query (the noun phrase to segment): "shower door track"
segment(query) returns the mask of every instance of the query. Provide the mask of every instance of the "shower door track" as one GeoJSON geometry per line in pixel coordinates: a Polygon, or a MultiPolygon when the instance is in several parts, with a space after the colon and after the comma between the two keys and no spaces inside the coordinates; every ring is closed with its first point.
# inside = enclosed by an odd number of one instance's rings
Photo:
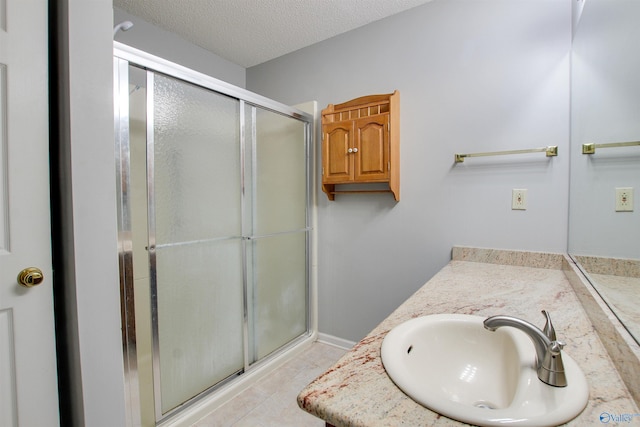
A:
{"type": "Polygon", "coordinates": [[[237,99],[242,100],[252,105],[258,106],[311,124],[314,118],[309,114],[292,107],[220,80],[150,54],[118,42],[114,42],[114,56],[134,65],[170,76],[237,99]]]}

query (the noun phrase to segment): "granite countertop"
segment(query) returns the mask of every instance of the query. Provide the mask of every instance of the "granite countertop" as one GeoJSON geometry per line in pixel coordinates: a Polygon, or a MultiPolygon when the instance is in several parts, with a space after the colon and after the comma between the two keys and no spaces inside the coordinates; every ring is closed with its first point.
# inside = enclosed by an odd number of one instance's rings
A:
{"type": "MultiPolygon", "coordinates": [[[[600,416],[604,412],[615,415],[640,413],[561,268],[563,255],[483,250],[454,249],[454,259],[356,345],[332,367],[304,389],[298,396],[298,403],[301,408],[337,427],[356,426],[439,426],[466,425],[438,414],[416,403],[399,389],[386,374],[380,356],[381,343],[388,330],[409,319],[430,314],[447,313],[470,314],[484,316],[503,314],[522,318],[542,327],[544,320],[541,310],[549,310],[559,339],[567,342],[564,351],[576,361],[586,375],[590,388],[590,399],[585,409],[578,417],[566,424],[570,426],[601,425],[600,416]]],[[[633,421],[640,423],[640,415],[633,421]]]]}
{"type": "Polygon", "coordinates": [[[640,307],[640,278],[598,274],[590,274],[590,279],[597,284],[597,287],[603,299],[612,307],[614,307],[617,315],[624,323],[632,335],[636,337],[640,337],[640,313],[637,308],[640,307]]]}
{"type": "Polygon", "coordinates": [[[601,296],[623,322],[632,335],[640,338],[640,313],[637,309],[640,305],[640,260],[575,255],[576,259],[580,264],[584,273],[598,290],[601,296]]]}

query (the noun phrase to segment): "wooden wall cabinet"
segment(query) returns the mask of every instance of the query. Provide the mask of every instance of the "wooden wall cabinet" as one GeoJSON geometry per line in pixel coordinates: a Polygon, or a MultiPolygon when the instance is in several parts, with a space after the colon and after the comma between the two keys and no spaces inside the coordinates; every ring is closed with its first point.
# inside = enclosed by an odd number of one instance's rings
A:
{"type": "Polygon", "coordinates": [[[361,97],[339,104],[330,104],[322,112],[322,189],[330,200],[334,200],[337,193],[391,192],[395,200],[399,202],[400,192],[399,179],[400,175],[399,166],[399,94],[397,90],[391,94],[373,95],[361,97]],[[387,184],[389,189],[368,189],[366,184],[375,184],[377,183],[387,184]],[[354,184],[345,189],[339,187],[347,184],[354,184]]]}

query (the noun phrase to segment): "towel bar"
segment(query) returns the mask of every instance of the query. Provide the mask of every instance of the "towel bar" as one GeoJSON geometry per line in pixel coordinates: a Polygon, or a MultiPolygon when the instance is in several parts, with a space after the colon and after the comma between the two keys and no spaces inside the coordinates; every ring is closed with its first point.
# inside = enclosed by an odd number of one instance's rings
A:
{"type": "Polygon", "coordinates": [[[464,158],[469,157],[475,157],[492,156],[501,155],[520,154],[541,152],[545,152],[547,157],[557,156],[557,146],[546,146],[548,147],[535,148],[531,149],[515,150],[504,151],[490,152],[477,153],[461,154],[455,154],[455,163],[459,163],[464,162],[464,158]]]}

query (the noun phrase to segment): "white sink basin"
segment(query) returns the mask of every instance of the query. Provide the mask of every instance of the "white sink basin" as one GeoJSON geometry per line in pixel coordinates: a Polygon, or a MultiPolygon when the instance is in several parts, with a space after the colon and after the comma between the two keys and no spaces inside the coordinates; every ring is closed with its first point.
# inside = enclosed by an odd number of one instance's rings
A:
{"type": "Polygon", "coordinates": [[[502,327],[493,332],[486,330],[483,325],[484,317],[466,315],[444,314],[416,318],[403,323],[391,330],[382,342],[382,360],[387,373],[396,385],[415,401],[432,410],[453,419],[481,426],[555,426],[573,419],[584,409],[588,400],[588,387],[585,377],[576,363],[564,351],[562,354],[568,385],[564,387],[553,387],[542,382],[537,378],[535,349],[531,339],[523,332],[511,327],[502,327]]]}

